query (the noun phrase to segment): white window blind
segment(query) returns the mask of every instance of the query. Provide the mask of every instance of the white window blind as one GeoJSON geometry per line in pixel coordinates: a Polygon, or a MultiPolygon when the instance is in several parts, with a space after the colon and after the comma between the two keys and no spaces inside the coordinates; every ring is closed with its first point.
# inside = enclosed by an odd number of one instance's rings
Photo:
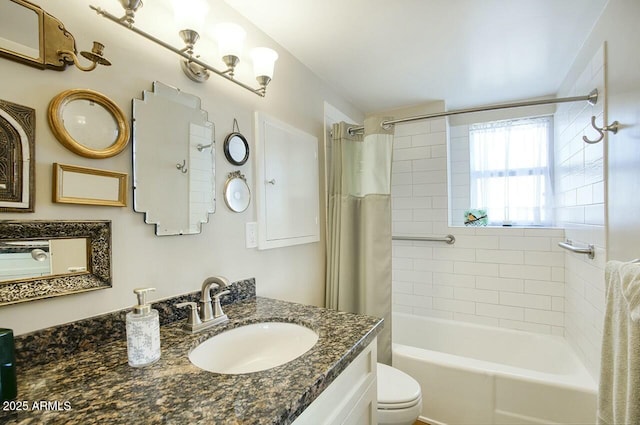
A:
{"type": "Polygon", "coordinates": [[[471,201],[472,208],[486,209],[490,225],[552,225],[552,206],[553,199],[551,175],[552,153],[552,116],[475,124],[469,129],[471,201]]]}

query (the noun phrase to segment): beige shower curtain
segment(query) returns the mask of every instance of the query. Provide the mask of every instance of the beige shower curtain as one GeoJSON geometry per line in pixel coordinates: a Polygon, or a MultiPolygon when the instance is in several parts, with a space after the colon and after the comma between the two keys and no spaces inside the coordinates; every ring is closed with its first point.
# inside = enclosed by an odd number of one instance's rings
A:
{"type": "Polygon", "coordinates": [[[331,169],[329,179],[327,265],[326,306],[330,308],[385,318],[385,326],[378,338],[378,358],[380,362],[391,364],[391,200],[390,196],[393,130],[384,130],[380,123],[391,118],[372,117],[364,121],[364,135],[350,135],[347,128],[356,126],[342,122],[333,126],[331,169]]]}

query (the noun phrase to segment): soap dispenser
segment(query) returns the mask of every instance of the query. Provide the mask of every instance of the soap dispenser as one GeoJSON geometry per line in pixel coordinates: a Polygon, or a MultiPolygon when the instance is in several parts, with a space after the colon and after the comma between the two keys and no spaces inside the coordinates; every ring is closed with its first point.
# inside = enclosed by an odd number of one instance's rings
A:
{"type": "Polygon", "coordinates": [[[126,328],[128,360],[129,365],[133,367],[140,367],[152,364],[160,358],[161,351],[160,344],[160,336],[159,315],[157,310],[151,308],[150,304],[146,303],[146,294],[151,291],[155,291],[155,288],[138,288],[133,291],[138,298],[138,302],[126,316],[126,328]]]}

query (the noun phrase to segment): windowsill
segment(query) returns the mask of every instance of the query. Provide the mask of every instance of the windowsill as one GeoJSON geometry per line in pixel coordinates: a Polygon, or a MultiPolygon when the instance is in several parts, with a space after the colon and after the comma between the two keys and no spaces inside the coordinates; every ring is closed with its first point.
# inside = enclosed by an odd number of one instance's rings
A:
{"type": "Polygon", "coordinates": [[[516,229],[546,229],[556,230],[558,229],[563,230],[565,228],[553,225],[547,226],[523,225],[514,225],[502,226],[498,225],[476,226],[453,225],[449,225],[450,228],[457,228],[480,229],[507,229],[511,228],[516,229]]]}

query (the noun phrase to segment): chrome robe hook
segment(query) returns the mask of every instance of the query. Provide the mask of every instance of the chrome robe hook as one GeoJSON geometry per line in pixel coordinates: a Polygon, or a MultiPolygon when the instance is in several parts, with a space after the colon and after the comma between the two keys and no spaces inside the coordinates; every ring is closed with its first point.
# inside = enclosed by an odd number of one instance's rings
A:
{"type": "Polygon", "coordinates": [[[176,168],[179,170],[184,174],[188,172],[186,165],[186,160],[183,160],[182,164],[178,163],[176,164],[176,168]]]}
{"type": "Polygon", "coordinates": [[[599,138],[595,140],[591,140],[584,136],[583,137],[583,141],[589,144],[593,144],[598,143],[604,139],[604,131],[610,131],[614,134],[616,134],[619,128],[619,122],[615,121],[610,125],[605,125],[601,128],[597,126],[595,122],[596,118],[595,116],[591,116],[591,124],[594,129],[599,133],[599,138]]]}
{"type": "Polygon", "coordinates": [[[206,145],[200,144],[199,143],[196,147],[199,152],[202,152],[203,150],[208,148],[214,146],[215,142],[216,142],[215,139],[216,138],[215,133],[215,124],[213,123],[211,123],[213,128],[213,134],[212,143],[206,145]]]}

